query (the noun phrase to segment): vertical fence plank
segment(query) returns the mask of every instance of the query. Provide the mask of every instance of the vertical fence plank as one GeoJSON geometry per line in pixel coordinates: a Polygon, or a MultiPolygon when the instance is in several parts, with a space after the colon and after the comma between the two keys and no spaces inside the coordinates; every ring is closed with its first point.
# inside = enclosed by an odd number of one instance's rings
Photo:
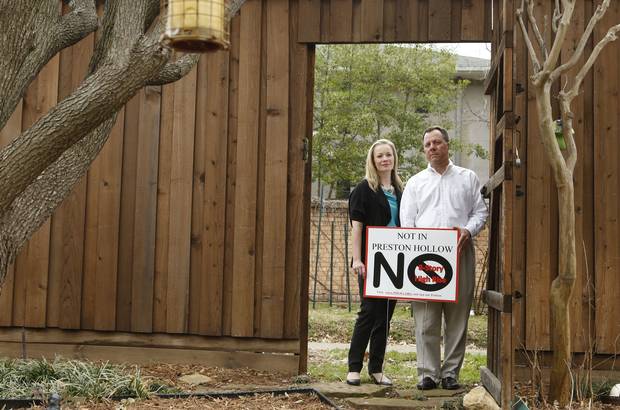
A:
{"type": "Polygon", "coordinates": [[[116,302],[116,329],[120,331],[130,331],[132,327],[132,283],[134,256],[133,248],[134,238],[134,228],[136,212],[136,178],[138,158],[143,155],[138,149],[138,139],[140,124],[140,108],[145,91],[141,90],[125,105],[123,154],[122,185],[123,194],[121,198],[118,265],[117,284],[118,290],[116,302]]]}
{"type": "MultiPolygon", "coordinates": [[[[582,218],[581,223],[583,231],[582,236],[582,249],[578,248],[580,242],[576,242],[577,256],[581,255],[577,267],[581,266],[584,288],[580,293],[583,305],[580,319],[585,332],[584,351],[588,351],[594,342],[595,328],[595,234],[596,227],[595,220],[595,199],[596,181],[594,177],[595,163],[595,149],[594,102],[593,95],[594,91],[593,74],[593,68],[584,79],[583,88],[583,96],[578,96],[579,99],[583,98],[582,104],[583,108],[583,125],[581,125],[581,135],[577,141],[580,153],[577,164],[581,178],[582,190],[582,218]]],[[[591,17],[594,9],[592,0],[583,3],[582,14],[583,24],[587,23],[591,17]]],[[[593,47],[591,41],[586,47],[584,52],[589,55],[593,47]]]]}
{"type": "Polygon", "coordinates": [[[162,86],[161,119],[161,124],[159,146],[159,160],[157,190],[157,210],[155,261],[154,296],[153,319],[153,331],[166,332],[167,300],[166,293],[168,281],[168,257],[171,199],[171,163],[170,159],[172,150],[173,120],[174,101],[175,97],[174,84],[162,86]]]}
{"type": "MultiPolygon", "coordinates": [[[[50,235],[50,223],[48,219],[30,239],[18,256],[15,266],[15,274],[19,276],[25,276],[25,286],[22,290],[23,294],[28,296],[24,300],[14,307],[20,306],[23,310],[19,316],[23,317],[23,325],[31,327],[45,327],[49,265],[50,235]]],[[[23,108],[22,129],[27,129],[36,121],[45,114],[57,103],[58,93],[58,80],[60,59],[57,54],[41,71],[36,79],[32,82],[25,95],[23,108]]],[[[16,301],[23,297],[16,293],[16,301]]]]}
{"type": "MultiPolygon", "coordinates": [[[[75,186],[71,192],[55,212],[52,221],[52,238],[50,250],[50,284],[48,292],[48,304],[47,325],[53,327],[59,327],[67,329],[80,329],[84,235],[87,178],[85,175],[75,186]]],[[[94,45],[94,36],[92,34],[71,48],[62,50],[60,54],[59,100],[63,99],[79,86],[86,74],[94,45]]]]}
{"type": "Polygon", "coordinates": [[[383,6],[384,0],[361,0],[361,41],[377,42],[383,40],[383,6]]]}
{"type": "Polygon", "coordinates": [[[184,333],[187,329],[189,294],[189,267],[191,223],[192,179],[195,120],[196,78],[196,67],[190,73],[174,84],[175,97],[174,102],[174,121],[172,139],[170,191],[170,219],[168,253],[168,267],[166,323],[166,331],[172,333],[184,333]]]}
{"type": "Polygon", "coordinates": [[[428,41],[449,41],[451,38],[451,0],[433,0],[428,2],[428,32],[429,34],[428,41]]]}
{"type": "Polygon", "coordinates": [[[192,206],[191,231],[190,264],[189,309],[188,331],[194,335],[199,332],[201,289],[207,272],[202,264],[204,248],[205,234],[203,230],[203,219],[205,195],[205,151],[207,146],[209,151],[216,149],[214,145],[208,146],[206,142],[206,128],[203,124],[209,117],[206,111],[206,99],[212,92],[210,82],[214,79],[207,74],[207,59],[201,58],[198,63],[196,85],[196,112],[200,114],[196,115],[196,129],[194,147],[194,156],[192,206]]]}
{"type": "MultiPolygon", "coordinates": [[[[13,322],[14,287],[15,283],[14,264],[10,264],[0,291],[0,326],[11,326],[13,322]]],[[[9,119],[5,125],[0,131],[0,149],[4,148],[8,144],[21,133],[22,117],[22,108],[23,102],[20,101],[9,119]]]]}
{"type": "MultiPolygon", "coordinates": [[[[620,325],[617,319],[620,315],[620,281],[617,276],[620,269],[620,243],[618,239],[620,227],[618,203],[620,199],[619,152],[620,119],[618,117],[618,108],[620,104],[620,75],[617,69],[610,70],[609,67],[617,67],[620,50],[619,43],[615,42],[608,45],[601,53],[594,67],[594,123],[596,127],[595,138],[595,196],[597,200],[595,206],[596,240],[596,320],[596,340],[597,353],[607,353],[616,354],[618,350],[618,336],[620,332],[620,325]]],[[[594,45],[602,38],[612,24],[616,24],[620,18],[620,3],[612,2],[604,17],[594,30],[594,45]]]]}
{"type": "Polygon", "coordinates": [[[361,0],[353,0],[352,26],[352,34],[353,42],[358,42],[362,41],[362,18],[361,20],[362,13],[361,0]]]}
{"type": "Polygon", "coordinates": [[[454,42],[458,42],[461,41],[462,22],[463,14],[463,2],[468,0],[452,0],[451,3],[450,40],[454,42]]]}
{"type": "MultiPolygon", "coordinates": [[[[254,272],[254,306],[253,321],[254,325],[253,336],[260,336],[260,328],[262,308],[263,248],[264,246],[263,235],[265,227],[264,222],[265,206],[264,208],[265,187],[266,183],[265,178],[266,142],[267,98],[267,51],[268,47],[267,34],[267,3],[261,10],[261,26],[260,69],[259,111],[258,134],[256,168],[256,200],[255,217],[256,223],[255,227],[254,272]]],[[[323,0],[322,5],[322,23],[329,24],[329,0],[323,0]]],[[[329,33],[328,29],[323,33],[329,33]]]]}
{"type": "Polygon", "coordinates": [[[421,42],[429,41],[429,19],[428,15],[429,11],[429,7],[428,0],[411,0],[409,5],[410,21],[410,32],[411,38],[416,39],[421,42]]]}
{"type": "Polygon", "coordinates": [[[122,166],[124,115],[124,111],[121,111],[106,143],[95,162],[99,162],[100,172],[100,180],[91,181],[98,190],[97,229],[96,256],[95,305],[94,330],[115,330],[116,324],[116,307],[119,233],[120,215],[121,172],[122,166]]]}
{"type": "Polygon", "coordinates": [[[239,70],[239,92],[238,139],[244,143],[237,144],[236,159],[236,181],[234,211],[235,215],[233,253],[233,283],[231,332],[233,336],[252,336],[254,328],[254,288],[256,245],[255,241],[256,217],[256,179],[259,120],[260,83],[261,5],[261,1],[249,0],[241,13],[239,70]]]}
{"type": "Polygon", "coordinates": [[[199,314],[199,330],[201,334],[216,335],[222,335],[223,286],[224,278],[224,257],[226,202],[227,187],[226,180],[228,140],[228,111],[229,61],[230,57],[228,52],[220,51],[207,61],[207,78],[210,78],[211,90],[205,103],[208,122],[198,122],[198,129],[204,127],[206,138],[205,165],[205,196],[201,208],[203,212],[203,247],[202,257],[203,279],[200,291],[202,301],[199,314]],[[207,304],[203,300],[213,301],[207,304]]]}
{"type": "Polygon", "coordinates": [[[228,108],[228,140],[226,174],[226,205],[225,228],[224,272],[222,305],[222,334],[231,335],[232,319],[233,267],[234,247],[234,232],[236,177],[236,160],[238,129],[239,83],[240,30],[241,17],[235,17],[231,23],[231,43],[229,65],[228,108]]]}
{"type": "Polygon", "coordinates": [[[487,43],[492,41],[492,34],[491,30],[492,26],[493,8],[492,6],[493,0],[483,0],[484,4],[483,8],[484,8],[484,39],[487,43]]]}
{"type": "Polygon", "coordinates": [[[468,41],[475,40],[480,41],[484,36],[485,24],[484,26],[485,12],[485,7],[481,7],[479,4],[473,5],[480,1],[471,0],[462,0],[462,11],[460,37],[462,41],[468,41]]]}
{"type": "Polygon", "coordinates": [[[297,38],[299,42],[307,42],[311,43],[320,41],[321,35],[320,29],[321,27],[321,15],[320,10],[321,0],[299,0],[299,6],[297,19],[299,26],[298,36],[297,38]]]}
{"type": "Polygon", "coordinates": [[[406,41],[410,38],[411,22],[410,18],[411,16],[410,9],[414,3],[409,0],[396,0],[396,5],[395,38],[395,42],[401,42],[406,41]]]}
{"type": "Polygon", "coordinates": [[[84,249],[84,270],[82,300],[82,328],[100,330],[116,330],[116,302],[118,259],[118,242],[120,215],[121,165],[123,143],[124,109],[119,112],[109,137],[97,159],[92,164],[88,175],[87,192],[86,224],[84,249]]]}
{"type": "Polygon", "coordinates": [[[330,29],[330,41],[335,42],[348,42],[352,40],[352,26],[353,4],[353,0],[332,0],[330,3],[329,23],[330,29]]]}
{"type": "Polygon", "coordinates": [[[383,11],[383,41],[388,42],[393,42],[396,40],[397,30],[396,31],[397,23],[397,0],[384,0],[383,11]]]}
{"type": "MultiPolygon", "coordinates": [[[[75,249],[67,249],[71,252],[65,256],[64,252],[65,244],[71,248],[71,223],[72,219],[79,223],[79,218],[71,218],[72,204],[75,204],[75,190],[71,191],[67,197],[59,206],[51,217],[49,263],[46,316],[46,327],[58,327],[61,285],[61,276],[64,270],[65,259],[71,260],[73,254],[78,254],[75,249]],[[65,243],[65,234],[69,240],[65,243]]],[[[58,97],[59,102],[72,92],[73,60],[73,51],[76,46],[61,50],[59,54],[58,97]]],[[[71,266],[67,266],[67,270],[71,271],[71,266]]],[[[67,6],[63,6],[63,12],[65,11],[67,6]]],[[[83,232],[83,220],[82,222],[82,234],[83,232]]],[[[81,270],[81,265],[77,268],[81,270]]]]}
{"type": "Polygon", "coordinates": [[[320,7],[320,13],[321,17],[320,24],[320,42],[327,43],[331,42],[331,30],[331,0],[321,0],[320,7]]]}
{"type": "Polygon", "coordinates": [[[99,180],[100,169],[99,162],[95,160],[89,169],[87,176],[86,210],[85,217],[84,250],[82,296],[81,329],[94,329],[96,301],[97,239],[98,207],[98,195],[99,193],[97,181],[99,180]]]}
{"type": "Polygon", "coordinates": [[[288,41],[289,29],[288,2],[267,2],[267,35],[266,42],[270,45],[267,49],[266,76],[267,77],[265,163],[265,184],[263,234],[262,293],[261,336],[275,338],[283,335],[286,249],[287,172],[288,161],[289,115],[289,45],[288,41]]]}
{"type": "Polygon", "coordinates": [[[135,207],[133,221],[133,233],[132,237],[133,261],[131,283],[131,330],[137,332],[151,332],[153,328],[153,308],[155,257],[156,217],[157,209],[157,182],[159,143],[159,133],[161,110],[161,87],[146,87],[140,94],[139,131],[137,137],[137,158],[135,188],[135,207]]]}
{"type": "MultiPolygon", "coordinates": [[[[288,186],[287,205],[286,258],[285,277],[284,330],[283,337],[288,338],[299,337],[300,307],[300,293],[304,292],[307,296],[308,287],[301,287],[301,281],[304,273],[301,262],[304,252],[308,252],[310,248],[303,250],[303,242],[304,222],[303,218],[304,168],[304,145],[306,121],[306,105],[308,94],[312,96],[313,88],[308,86],[309,71],[314,69],[308,63],[308,47],[292,41],[289,45],[290,49],[290,71],[296,74],[289,77],[290,84],[289,91],[289,101],[298,103],[290,105],[290,114],[288,154],[288,186]]],[[[295,38],[295,33],[298,27],[291,18],[290,32],[291,38],[295,38]]],[[[294,14],[295,2],[292,1],[290,14],[294,14]]],[[[305,149],[309,149],[309,145],[305,145],[305,149]]]]}

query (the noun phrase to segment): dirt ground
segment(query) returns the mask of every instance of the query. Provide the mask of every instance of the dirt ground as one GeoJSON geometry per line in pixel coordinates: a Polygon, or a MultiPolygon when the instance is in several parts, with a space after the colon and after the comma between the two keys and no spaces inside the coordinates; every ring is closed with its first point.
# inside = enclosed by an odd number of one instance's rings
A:
{"type": "MultiPolygon", "coordinates": [[[[163,384],[183,392],[202,394],[211,392],[271,390],[291,388],[306,388],[307,384],[300,384],[296,376],[288,376],[271,372],[262,372],[250,369],[234,369],[212,368],[195,365],[180,365],[158,364],[140,368],[144,379],[156,379],[163,384]],[[179,380],[181,376],[199,374],[210,379],[207,383],[196,385],[186,384],[179,380]]],[[[117,410],[152,409],[242,409],[252,410],[289,409],[321,410],[332,408],[322,402],[316,395],[293,393],[283,395],[261,394],[236,398],[203,398],[195,397],[183,399],[166,399],[154,397],[147,400],[136,400],[132,399],[99,403],[62,403],[62,409],[96,410],[113,409],[117,410]]]]}

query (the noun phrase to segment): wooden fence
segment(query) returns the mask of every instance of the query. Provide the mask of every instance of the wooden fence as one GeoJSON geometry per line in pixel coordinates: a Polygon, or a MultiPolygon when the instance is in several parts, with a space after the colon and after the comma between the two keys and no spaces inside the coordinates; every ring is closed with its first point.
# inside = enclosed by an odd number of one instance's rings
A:
{"type": "MultiPolygon", "coordinates": [[[[588,354],[594,354],[594,369],[619,369],[617,362],[608,358],[620,351],[620,282],[620,242],[616,239],[620,228],[620,209],[618,202],[620,183],[620,99],[619,95],[620,77],[617,62],[620,58],[620,43],[614,42],[605,49],[584,82],[583,90],[573,102],[574,120],[579,155],[575,173],[575,198],[577,225],[577,278],[571,308],[572,347],[579,365],[588,354]]],[[[538,138],[536,103],[528,80],[531,70],[522,36],[515,25],[514,34],[514,113],[516,119],[514,142],[524,166],[514,168],[513,179],[515,187],[513,217],[514,232],[506,240],[512,247],[512,276],[513,290],[524,296],[513,307],[513,332],[515,348],[542,352],[550,350],[550,329],[549,292],[550,284],[557,272],[558,251],[557,196],[550,167],[545,164],[544,154],[538,138]]],[[[572,53],[598,2],[587,0],[576,2],[575,18],[560,58],[565,62],[572,53]]],[[[592,40],[586,48],[587,54],[612,25],[620,22],[620,4],[613,1],[603,21],[595,29],[592,40]]],[[[549,2],[538,8],[538,22],[551,13],[553,4],[549,2]]],[[[526,356],[518,356],[517,363],[525,365],[530,364],[526,356]]],[[[549,357],[542,355],[544,365],[549,357]]],[[[529,377],[527,370],[522,376],[529,377]]],[[[517,8],[521,2],[514,2],[517,8]]]]}
{"type": "MultiPolygon", "coordinates": [[[[7,354],[58,352],[88,356],[186,361],[211,360],[211,364],[265,366],[297,371],[305,368],[309,242],[309,145],[311,138],[313,43],[376,42],[491,41],[489,0],[249,0],[232,23],[232,49],[202,59],[195,71],[174,85],[146,88],[123,109],[109,142],[81,184],[21,253],[0,297],[0,350],[7,354]]],[[[620,313],[620,208],[617,203],[620,187],[620,72],[618,68],[620,45],[617,41],[605,49],[575,102],[575,121],[580,155],[575,178],[578,226],[579,273],[573,309],[574,348],[579,355],[592,350],[602,362],[620,350],[620,313]]],[[[512,247],[512,288],[525,297],[514,303],[514,349],[549,350],[548,286],[557,269],[557,218],[553,183],[536,138],[536,113],[527,78],[530,73],[525,49],[516,27],[508,27],[514,41],[514,60],[509,92],[514,93],[515,141],[523,166],[514,170],[513,234],[504,242],[512,247]]],[[[2,145],[35,121],[76,86],[82,78],[94,41],[92,36],[55,57],[28,90],[23,102],[0,135],[2,145]]],[[[567,57],[598,1],[577,1],[577,20],[561,58],[567,57]]],[[[594,34],[594,43],[620,18],[620,4],[613,2],[605,18],[594,34]]],[[[512,10],[518,2],[501,1],[503,12],[512,10]]],[[[550,15],[552,2],[544,3],[542,13],[550,15]]]]}

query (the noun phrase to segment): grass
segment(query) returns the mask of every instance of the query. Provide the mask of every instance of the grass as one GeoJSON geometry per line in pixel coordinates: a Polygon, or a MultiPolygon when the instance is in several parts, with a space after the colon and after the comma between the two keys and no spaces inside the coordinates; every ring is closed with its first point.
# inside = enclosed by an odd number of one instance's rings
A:
{"type": "MultiPolygon", "coordinates": [[[[357,304],[353,305],[350,313],[346,304],[335,305],[331,307],[326,303],[317,303],[315,310],[309,305],[309,324],[308,335],[309,341],[322,342],[338,342],[345,343],[349,342],[359,307],[357,304]]],[[[390,338],[389,342],[399,344],[407,343],[408,344],[415,343],[414,326],[414,320],[412,316],[409,303],[398,302],[391,323],[390,338]]],[[[486,349],[487,339],[487,316],[470,316],[468,331],[468,343],[480,349],[486,349]]]]}
{"type": "MultiPolygon", "coordinates": [[[[348,312],[348,305],[342,304],[330,306],[326,303],[317,303],[315,310],[309,305],[309,326],[308,333],[309,341],[349,343],[352,331],[357,314],[358,305],[352,305],[352,311],[348,312]]],[[[308,364],[308,372],[313,379],[324,382],[343,381],[347,371],[347,349],[336,349],[322,352],[311,358],[308,364]]],[[[416,359],[416,352],[404,353],[388,351],[386,355],[384,370],[393,380],[396,386],[400,388],[410,388],[417,382],[416,359]]],[[[396,307],[391,323],[390,337],[389,344],[415,344],[414,328],[415,324],[411,315],[410,304],[399,302],[396,307]]],[[[480,381],[480,368],[486,364],[486,355],[466,353],[459,379],[462,384],[471,385],[480,381]]],[[[469,321],[468,332],[468,343],[480,349],[486,349],[487,337],[487,316],[472,316],[469,321]]],[[[370,382],[369,377],[362,371],[362,382],[370,382]]]]}
{"type": "MultiPolygon", "coordinates": [[[[309,375],[314,379],[323,382],[343,381],[347,373],[347,357],[348,351],[345,349],[333,349],[322,354],[321,356],[310,361],[308,371],[309,375]]],[[[391,351],[386,354],[384,372],[391,377],[396,387],[401,388],[410,388],[417,383],[416,360],[416,356],[415,352],[405,353],[391,351]]],[[[485,365],[486,361],[486,355],[466,353],[464,362],[459,378],[459,382],[470,385],[480,381],[480,367],[485,365]]],[[[369,375],[362,371],[362,383],[370,383],[369,375]]]]}
{"type": "Polygon", "coordinates": [[[81,398],[92,401],[99,401],[115,396],[128,396],[140,398],[146,397],[150,394],[149,386],[141,377],[140,371],[137,367],[132,369],[107,363],[94,363],[86,361],[68,360],[58,358],[53,361],[41,360],[0,360],[0,397],[9,399],[36,398],[46,399],[50,394],[56,393],[63,397],[72,397],[81,398]]]}

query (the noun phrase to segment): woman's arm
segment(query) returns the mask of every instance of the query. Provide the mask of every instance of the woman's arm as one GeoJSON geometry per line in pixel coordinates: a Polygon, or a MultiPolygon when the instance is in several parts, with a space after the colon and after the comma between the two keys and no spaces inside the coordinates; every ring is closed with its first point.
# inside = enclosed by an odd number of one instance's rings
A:
{"type": "Polygon", "coordinates": [[[362,245],[363,223],[358,221],[352,221],[352,244],[353,260],[352,267],[354,272],[365,277],[365,268],[364,264],[361,259],[362,253],[362,245]]]}

